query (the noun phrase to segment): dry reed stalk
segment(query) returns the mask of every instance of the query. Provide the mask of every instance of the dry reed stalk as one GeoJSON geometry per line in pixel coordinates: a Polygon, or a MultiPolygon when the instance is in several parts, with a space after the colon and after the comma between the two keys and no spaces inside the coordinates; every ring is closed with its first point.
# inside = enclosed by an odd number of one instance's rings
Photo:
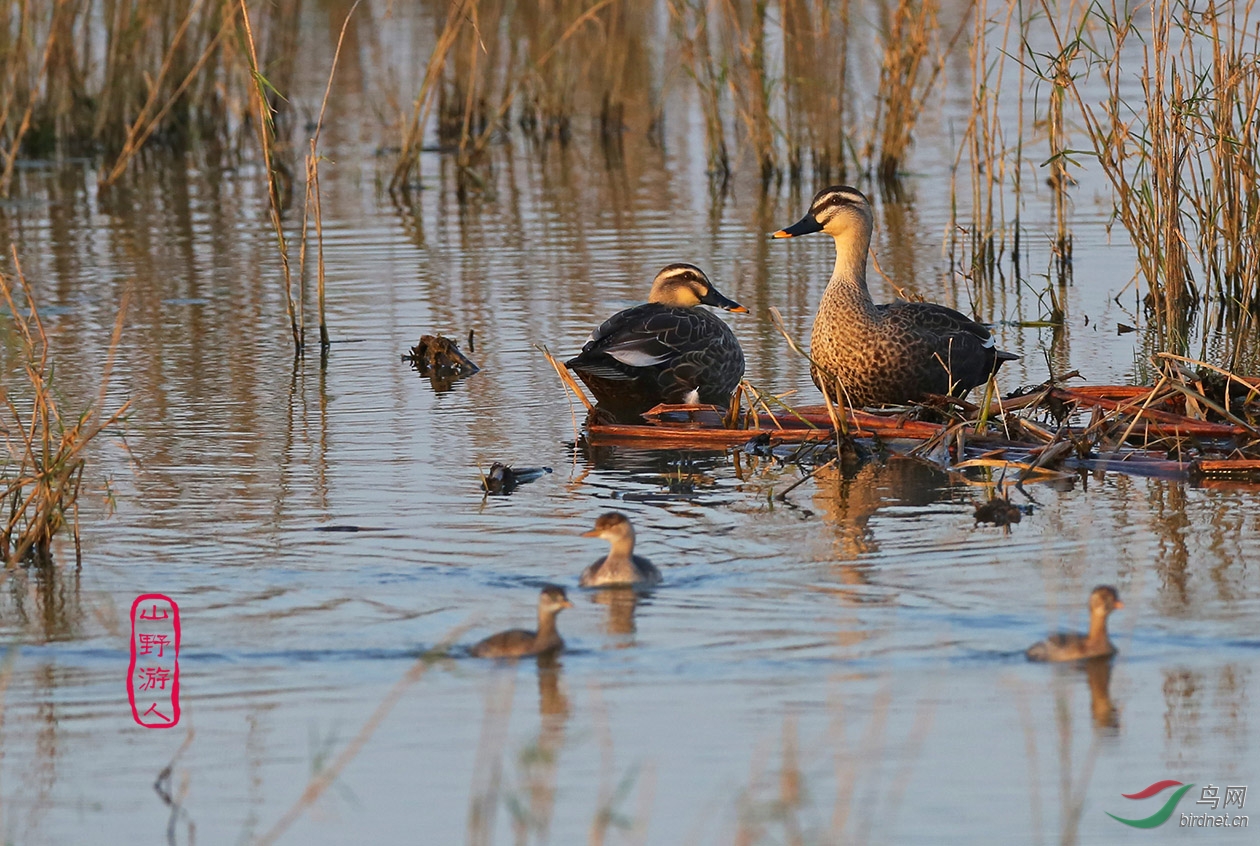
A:
{"type": "Polygon", "coordinates": [[[296,801],[256,842],[261,846],[278,841],[293,823],[333,784],[345,768],[362,750],[376,730],[397,704],[409,688],[421,679],[430,666],[445,655],[450,647],[468,627],[461,625],[450,631],[435,647],[419,657],[407,672],[394,685],[369,716],[360,729],[328,766],[312,776],[296,801]]]}
{"type": "Polygon", "coordinates": [[[884,49],[874,118],[864,157],[869,164],[878,150],[878,165],[873,169],[885,184],[894,182],[911,145],[914,127],[944,63],[945,52],[936,46],[936,58],[928,69],[925,64],[939,39],[938,0],[899,0],[893,10],[883,45],[884,49]]]}
{"type": "Polygon", "coordinates": [[[830,380],[832,387],[838,389],[837,394],[843,399],[838,410],[826,390],[822,391],[824,402],[835,433],[837,448],[842,449],[842,439],[849,437],[848,415],[846,410],[854,408],[843,383],[838,377],[817,364],[810,355],[799,347],[788,331],[779,311],[776,307],[771,307],[769,311],[773,323],[783,336],[791,349],[809,361],[812,371],[825,381],[830,380]]]}
{"type": "Polygon", "coordinates": [[[595,406],[587,397],[568,369],[555,358],[546,347],[535,346],[542,352],[557,374],[566,388],[570,391],[581,401],[588,412],[592,411],[595,406]]]}
{"type": "Polygon", "coordinates": [[[299,276],[304,279],[308,228],[307,223],[309,214],[313,206],[316,237],[317,263],[317,304],[321,354],[326,355],[330,345],[325,309],[325,277],[324,244],[322,228],[322,206],[319,182],[319,165],[320,157],[318,146],[329,99],[347,29],[351,18],[362,0],[356,0],[343,20],[316,122],[309,144],[309,149],[306,159],[306,183],[299,265],[299,276]]]}
{"type": "Polygon", "coordinates": [[[851,0],[840,0],[838,12],[830,0],[782,0],[785,130],[789,181],[800,185],[803,176],[805,153],[809,154],[813,183],[822,185],[844,180],[847,170],[846,157],[853,145],[846,118],[849,77],[849,41],[851,0]]]}
{"type": "Polygon", "coordinates": [[[112,368],[120,340],[129,296],[123,296],[111,338],[96,399],[73,418],[64,417],[53,386],[53,365],[50,359],[48,341],[30,287],[24,277],[15,247],[12,255],[16,281],[0,273],[0,296],[11,314],[23,369],[31,391],[29,399],[17,399],[0,383],[0,401],[9,420],[0,423],[0,433],[8,450],[2,476],[4,488],[0,502],[8,511],[0,538],[0,554],[9,568],[26,559],[38,564],[52,563],[51,545],[55,535],[69,524],[79,558],[77,502],[86,460],[85,451],[93,439],[120,420],[130,406],[130,400],[108,415],[104,411],[112,368]],[[19,308],[14,296],[15,290],[23,296],[25,309],[19,308]]]}
{"type": "MultiPolygon", "coordinates": [[[[1012,50],[1010,42],[1015,21],[1019,21],[1021,36],[1027,24],[1019,0],[1008,0],[1004,20],[991,18],[986,4],[978,1],[972,4],[971,44],[969,50],[972,96],[972,110],[954,165],[956,171],[965,155],[970,160],[970,219],[964,227],[958,220],[956,185],[951,185],[954,198],[949,240],[951,263],[956,263],[957,238],[960,231],[966,231],[968,239],[967,275],[980,282],[991,282],[996,277],[1000,259],[1007,247],[1003,190],[1008,169],[1005,136],[999,115],[997,92],[1003,88],[1007,58],[1012,50]],[[991,55],[991,32],[1000,26],[1002,34],[996,57],[991,55]]],[[[1018,152],[1014,170],[1019,174],[1018,152]]]]}
{"type": "Polygon", "coordinates": [[[1052,196],[1052,212],[1056,227],[1052,248],[1052,254],[1057,278],[1061,287],[1070,280],[1073,242],[1068,225],[1068,187],[1073,183],[1067,169],[1069,148],[1065,120],[1066,91],[1071,79],[1071,72],[1067,54],[1060,53],[1052,57],[1049,71],[1045,78],[1049,81],[1050,89],[1046,116],[1050,157],[1048,164],[1050,172],[1048,179],[1052,196]]]}
{"type": "Polygon", "coordinates": [[[287,314],[290,321],[295,356],[300,356],[304,349],[303,297],[295,303],[288,246],[282,220],[282,200],[276,177],[274,110],[267,95],[267,89],[275,90],[260,71],[253,32],[245,0],[239,0],[239,4],[248,51],[249,66],[253,81],[250,93],[256,114],[258,135],[267,179],[270,218],[276,237],[282,267],[287,314]]]}
{"type": "Polygon", "coordinates": [[[759,168],[763,190],[782,177],[775,142],[779,130],[771,116],[772,93],[778,87],[767,66],[766,45],[766,29],[768,5],[764,0],[722,0],[723,25],[722,29],[724,54],[730,58],[727,82],[736,116],[743,125],[759,168]]]}

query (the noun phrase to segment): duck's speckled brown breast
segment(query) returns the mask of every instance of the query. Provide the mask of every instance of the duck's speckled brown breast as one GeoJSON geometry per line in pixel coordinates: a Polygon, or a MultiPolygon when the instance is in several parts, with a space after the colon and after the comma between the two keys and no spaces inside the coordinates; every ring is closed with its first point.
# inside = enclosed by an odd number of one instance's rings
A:
{"type": "MultiPolygon", "coordinates": [[[[811,334],[811,356],[820,368],[840,378],[849,403],[859,407],[922,401],[929,394],[960,395],[985,382],[994,368],[994,348],[975,332],[987,332],[962,314],[939,305],[901,302],[875,307],[856,285],[834,279],[824,294],[811,334]]],[[[816,385],[837,402],[836,394],[816,368],[811,368],[811,375],[816,385]]]]}

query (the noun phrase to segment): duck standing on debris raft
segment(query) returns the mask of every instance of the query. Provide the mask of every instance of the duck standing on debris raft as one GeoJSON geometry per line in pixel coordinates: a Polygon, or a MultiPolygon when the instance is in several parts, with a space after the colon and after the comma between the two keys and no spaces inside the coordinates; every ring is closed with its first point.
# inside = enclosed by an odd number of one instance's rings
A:
{"type": "Polygon", "coordinates": [[[589,387],[601,405],[620,415],[635,416],[661,403],[706,403],[725,406],[744,374],[745,361],[739,342],[728,326],[710,311],[696,307],[703,304],[742,313],[748,309],[719,293],[701,269],[685,262],[668,265],[655,276],[648,302],[614,314],[592,333],[580,353],[565,364],[589,387]]]}
{"type": "Polygon", "coordinates": [[[813,323],[810,353],[815,365],[811,369],[814,383],[838,404],[843,400],[855,407],[920,402],[930,394],[961,396],[987,381],[1003,362],[1020,357],[997,349],[995,338],[987,327],[950,308],[931,303],[903,302],[875,305],[872,300],[866,282],[867,257],[873,229],[873,214],[870,202],[861,192],[849,186],[832,186],[817,193],[807,214],[798,222],[774,233],[775,238],[788,238],[821,231],[835,238],[836,263],[813,323]]]}

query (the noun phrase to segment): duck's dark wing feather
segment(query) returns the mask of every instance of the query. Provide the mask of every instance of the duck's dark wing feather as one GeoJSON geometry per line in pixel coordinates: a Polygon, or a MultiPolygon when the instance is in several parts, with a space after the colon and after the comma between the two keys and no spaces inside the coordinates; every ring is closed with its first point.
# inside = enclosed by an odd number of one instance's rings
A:
{"type": "Polygon", "coordinates": [[[953,393],[961,394],[978,385],[983,384],[1002,362],[1019,357],[997,350],[995,337],[986,326],[951,308],[931,303],[895,303],[881,306],[890,332],[904,336],[907,346],[919,348],[919,358],[930,360],[928,367],[948,371],[953,393]]]}
{"type": "Polygon", "coordinates": [[[634,402],[645,409],[659,402],[678,402],[691,391],[698,389],[702,402],[725,402],[743,374],[744,360],[738,341],[725,323],[706,310],[698,308],[678,308],[649,303],[623,311],[610,318],[594,331],[580,353],[565,364],[585,380],[602,402],[634,397],[634,402]],[[604,381],[622,383],[622,389],[599,384],[604,381]],[[619,396],[603,396],[613,391],[619,396]]]}

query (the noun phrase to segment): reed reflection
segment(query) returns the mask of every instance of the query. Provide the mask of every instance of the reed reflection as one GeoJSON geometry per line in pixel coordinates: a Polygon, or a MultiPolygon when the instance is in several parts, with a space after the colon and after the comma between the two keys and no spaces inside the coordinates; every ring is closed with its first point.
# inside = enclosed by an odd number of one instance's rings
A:
{"type": "MultiPolygon", "coordinates": [[[[953,485],[948,474],[933,464],[915,459],[893,456],[884,461],[873,460],[850,469],[823,468],[815,476],[814,506],[826,521],[833,535],[834,556],[839,560],[853,560],[880,549],[869,524],[881,510],[900,507],[921,507],[950,499],[953,491],[953,485]]],[[[855,583],[865,582],[860,573],[854,573],[855,583]]]]}
{"type": "Polygon", "coordinates": [[[0,609],[0,618],[6,628],[15,627],[39,642],[50,642],[74,639],[83,631],[86,613],[81,598],[81,571],[77,568],[71,569],[52,566],[34,566],[11,572],[8,576],[8,599],[0,609]]]}

